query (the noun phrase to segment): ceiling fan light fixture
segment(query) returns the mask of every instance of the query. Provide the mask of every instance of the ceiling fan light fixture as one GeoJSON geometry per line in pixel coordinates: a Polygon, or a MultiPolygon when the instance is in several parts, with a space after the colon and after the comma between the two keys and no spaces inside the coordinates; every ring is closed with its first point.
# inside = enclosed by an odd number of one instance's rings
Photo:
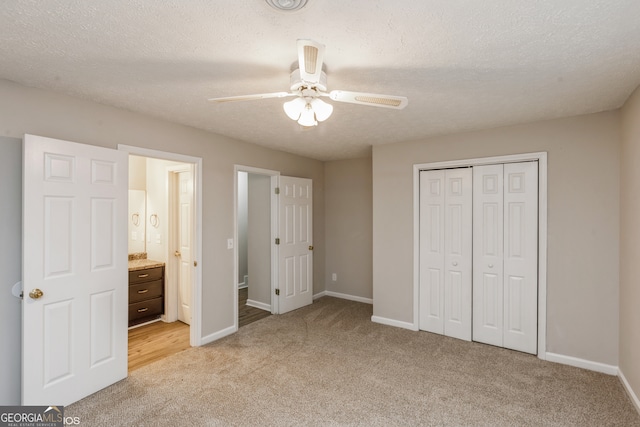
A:
{"type": "MultiPolygon", "coordinates": [[[[332,101],[388,108],[399,110],[405,108],[409,100],[403,96],[336,90],[327,93],[327,76],[323,68],[325,45],[309,39],[297,39],[298,55],[297,67],[290,72],[290,92],[278,92],[217,98],[211,98],[210,101],[221,102],[244,101],[281,97],[294,97],[294,99],[283,104],[283,110],[288,117],[307,129],[317,126],[319,122],[327,120],[333,113],[333,105],[322,101],[319,97],[329,97],[332,101]]],[[[267,3],[277,9],[284,10],[294,10],[304,7],[308,0],[266,0],[267,3]]]]}
{"type": "Polygon", "coordinates": [[[297,121],[300,117],[302,112],[306,107],[306,103],[304,99],[298,97],[294,99],[283,104],[283,108],[288,117],[293,120],[297,121]]]}
{"type": "Polygon", "coordinates": [[[318,122],[316,121],[314,111],[310,104],[307,104],[301,113],[298,123],[302,126],[308,127],[317,126],[318,122]]]}
{"type": "Polygon", "coordinates": [[[333,106],[317,98],[316,98],[311,101],[311,106],[315,114],[317,121],[322,122],[329,118],[333,111],[333,106]]]}
{"type": "Polygon", "coordinates": [[[306,4],[308,0],[266,0],[266,3],[273,8],[280,11],[295,11],[303,8],[306,4]]]}

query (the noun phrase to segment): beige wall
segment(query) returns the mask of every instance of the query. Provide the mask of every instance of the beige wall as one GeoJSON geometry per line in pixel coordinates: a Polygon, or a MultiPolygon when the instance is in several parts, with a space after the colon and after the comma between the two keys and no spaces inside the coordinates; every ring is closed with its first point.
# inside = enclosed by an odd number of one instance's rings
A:
{"type": "MultiPolygon", "coordinates": [[[[324,290],[325,254],[324,234],[324,162],[272,150],[127,111],[46,91],[26,87],[0,79],[0,133],[6,137],[21,138],[27,133],[116,149],[118,143],[203,158],[203,253],[201,259],[203,286],[202,308],[203,312],[202,335],[205,337],[231,327],[234,321],[233,295],[235,288],[233,250],[227,249],[227,239],[233,237],[234,164],[238,164],[280,171],[285,175],[312,178],[314,183],[314,245],[317,249],[314,256],[314,293],[324,290]]],[[[20,325],[20,319],[14,309],[0,312],[0,324],[20,325]]],[[[13,194],[21,188],[21,182],[14,180],[1,181],[2,191],[13,194]]],[[[19,396],[18,384],[2,381],[0,388],[9,390],[10,395],[19,396]]],[[[3,346],[2,352],[12,352],[8,357],[15,362],[15,353],[20,349],[3,346]]],[[[20,247],[20,241],[13,236],[10,245],[14,250],[20,247]]],[[[21,158],[11,153],[13,162],[21,162],[21,158]]],[[[5,140],[0,140],[5,156],[5,140]]]]}
{"type": "Polygon", "coordinates": [[[629,99],[622,110],[621,188],[621,213],[620,272],[620,328],[619,367],[622,374],[627,380],[636,395],[636,399],[640,398],[640,86],[629,99]]]}
{"type": "Polygon", "coordinates": [[[130,155],[129,158],[129,190],[139,190],[146,191],[147,171],[147,159],[144,157],[130,155]]]}
{"type": "Polygon", "coordinates": [[[589,115],[483,131],[432,138],[422,141],[373,147],[373,282],[374,316],[413,324],[413,164],[541,151],[548,151],[548,217],[547,352],[618,366],[618,304],[619,184],[620,140],[618,111],[589,115]]]}
{"type": "Polygon", "coordinates": [[[11,289],[15,283],[21,281],[21,260],[22,244],[21,235],[22,213],[22,140],[17,138],[0,137],[0,146],[2,150],[0,157],[0,192],[0,251],[0,319],[0,335],[2,344],[0,348],[0,405],[18,405],[20,401],[19,389],[21,370],[21,300],[12,296],[11,289]]]}
{"type": "Polygon", "coordinates": [[[371,158],[333,161],[325,163],[325,188],[326,192],[325,207],[326,241],[326,290],[368,299],[372,298],[372,181],[371,158]],[[336,273],[339,280],[332,282],[332,273],[336,273]]]}

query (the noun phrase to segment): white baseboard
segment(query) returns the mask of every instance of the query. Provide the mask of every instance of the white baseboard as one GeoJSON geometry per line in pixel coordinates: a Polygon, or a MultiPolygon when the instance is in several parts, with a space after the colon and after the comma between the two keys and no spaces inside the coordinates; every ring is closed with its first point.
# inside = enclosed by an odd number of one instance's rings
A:
{"type": "Polygon", "coordinates": [[[369,304],[373,304],[373,300],[370,298],[355,296],[347,294],[330,291],[326,291],[323,293],[327,296],[329,296],[343,299],[364,303],[369,304]]]}
{"type": "Polygon", "coordinates": [[[263,310],[271,312],[271,306],[268,304],[263,303],[258,301],[247,299],[246,304],[246,305],[263,310]]]}
{"type": "Polygon", "coordinates": [[[373,315],[371,318],[371,321],[377,323],[397,327],[414,331],[418,331],[418,328],[412,323],[400,321],[396,320],[373,315]]]}
{"type": "Polygon", "coordinates": [[[635,406],[637,411],[640,413],[640,400],[638,396],[631,387],[623,373],[619,368],[618,373],[618,375],[627,393],[631,399],[635,406]]]}
{"type": "Polygon", "coordinates": [[[330,291],[322,291],[312,296],[314,301],[315,300],[322,297],[327,296],[348,300],[369,304],[373,304],[373,300],[370,298],[361,297],[347,294],[330,291]]]}
{"type": "Polygon", "coordinates": [[[205,345],[212,342],[225,337],[234,333],[238,331],[236,326],[231,326],[229,327],[214,333],[201,338],[200,345],[205,345]]]}
{"type": "Polygon", "coordinates": [[[605,364],[598,362],[591,361],[570,356],[563,355],[547,352],[546,355],[546,360],[552,362],[563,364],[611,375],[618,375],[619,371],[617,366],[605,364]]]}
{"type": "Polygon", "coordinates": [[[138,324],[128,327],[128,330],[130,330],[138,328],[144,326],[161,321],[167,322],[162,318],[163,317],[155,319],[142,323],[138,324]]]}
{"type": "Polygon", "coordinates": [[[313,300],[315,300],[320,298],[326,296],[326,291],[322,291],[318,293],[313,295],[313,300]]]}

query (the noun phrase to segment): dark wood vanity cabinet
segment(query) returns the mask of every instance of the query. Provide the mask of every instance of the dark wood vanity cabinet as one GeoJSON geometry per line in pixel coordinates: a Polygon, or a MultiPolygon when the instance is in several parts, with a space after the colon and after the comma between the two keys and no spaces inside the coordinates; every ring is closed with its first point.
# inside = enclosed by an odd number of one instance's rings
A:
{"type": "Polygon", "coordinates": [[[164,312],[164,266],[129,271],[129,326],[131,326],[159,318],[164,312]]]}

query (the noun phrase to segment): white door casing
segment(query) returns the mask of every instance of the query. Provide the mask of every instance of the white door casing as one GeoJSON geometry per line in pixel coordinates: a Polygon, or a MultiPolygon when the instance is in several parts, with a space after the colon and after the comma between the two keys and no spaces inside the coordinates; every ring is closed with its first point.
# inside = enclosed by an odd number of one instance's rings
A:
{"type": "Polygon", "coordinates": [[[178,257],[179,261],[178,280],[178,320],[190,325],[191,323],[191,316],[192,282],[191,278],[192,262],[191,249],[193,238],[192,222],[193,210],[193,175],[191,171],[186,172],[178,172],[178,247],[178,257]]]}
{"type": "Polygon", "coordinates": [[[279,296],[277,296],[279,313],[282,314],[313,303],[313,252],[312,183],[311,179],[280,176],[279,178],[278,215],[279,243],[276,247],[278,251],[278,284],[279,296]]]}
{"type": "Polygon", "coordinates": [[[420,323],[420,329],[465,340],[471,340],[471,250],[472,180],[471,169],[459,169],[424,171],[420,173],[420,323]]]}
{"type": "Polygon", "coordinates": [[[23,163],[23,278],[25,293],[22,324],[23,347],[22,405],[67,405],[127,377],[127,270],[127,217],[128,161],[126,153],[108,149],[25,134],[23,163]],[[43,294],[37,299],[30,298],[29,291],[39,288],[43,294]]]}

